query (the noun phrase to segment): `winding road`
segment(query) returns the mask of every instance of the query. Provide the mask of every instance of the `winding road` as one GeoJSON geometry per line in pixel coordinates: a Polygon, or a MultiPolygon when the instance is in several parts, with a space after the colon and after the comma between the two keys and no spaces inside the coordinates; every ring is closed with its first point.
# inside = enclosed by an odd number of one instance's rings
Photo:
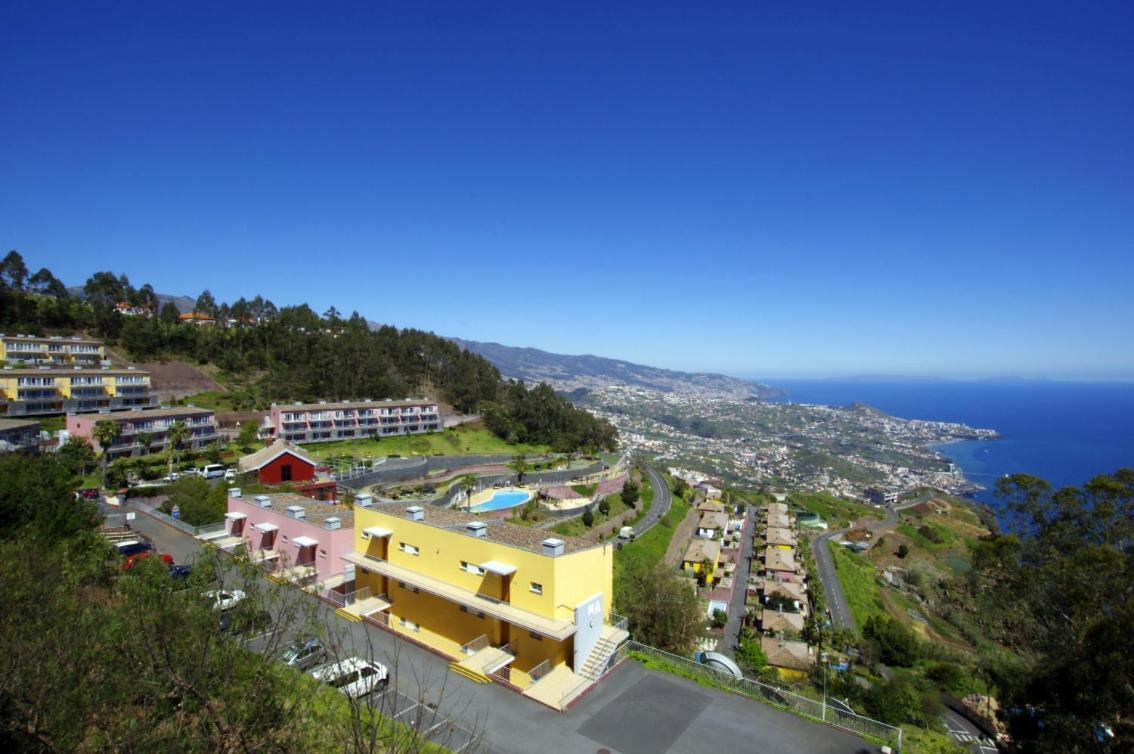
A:
{"type": "Polygon", "coordinates": [[[639,467],[645,471],[650,480],[654,493],[654,498],[649,511],[633,528],[634,537],[640,536],[651,528],[669,511],[672,500],[671,494],[665,479],[657,469],[642,461],[637,461],[639,467]]]}
{"type": "MultiPolygon", "coordinates": [[[[856,626],[835,568],[833,558],[827,544],[833,537],[840,537],[848,531],[844,529],[827,532],[815,538],[812,547],[817,570],[827,598],[828,609],[833,625],[855,630],[856,626]]],[[[866,527],[872,533],[888,530],[898,523],[898,510],[911,505],[886,508],[886,516],[882,520],[873,522],[866,527]]]]}

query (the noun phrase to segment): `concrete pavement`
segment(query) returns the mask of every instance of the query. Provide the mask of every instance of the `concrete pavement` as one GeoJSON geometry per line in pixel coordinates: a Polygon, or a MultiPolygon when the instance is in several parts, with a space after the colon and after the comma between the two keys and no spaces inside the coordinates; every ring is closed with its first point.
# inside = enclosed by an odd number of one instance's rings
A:
{"type": "MultiPolygon", "coordinates": [[[[333,608],[320,600],[317,604],[320,615],[341,639],[343,651],[383,661],[394,673],[393,687],[405,697],[426,700],[447,718],[479,733],[484,750],[523,753],[552,744],[559,754],[591,754],[602,749],[629,754],[680,754],[719,750],[782,754],[804,752],[860,754],[879,750],[849,733],[811,722],[751,700],[644,667],[635,661],[625,661],[566,713],[558,713],[496,684],[477,684],[449,671],[447,660],[368,623],[349,623],[334,616],[333,608]]],[[[133,523],[135,529],[149,536],[159,550],[172,554],[180,562],[189,562],[201,546],[194,538],[141,512],[133,523]]]]}

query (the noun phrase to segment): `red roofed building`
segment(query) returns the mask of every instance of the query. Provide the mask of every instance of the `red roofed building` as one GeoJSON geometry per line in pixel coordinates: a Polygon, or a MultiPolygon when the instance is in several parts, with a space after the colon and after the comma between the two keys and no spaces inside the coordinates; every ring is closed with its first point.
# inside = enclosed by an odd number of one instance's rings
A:
{"type": "Polygon", "coordinates": [[[241,473],[256,472],[258,481],[265,484],[278,484],[284,482],[305,482],[315,479],[316,462],[296,446],[283,440],[278,440],[265,448],[242,458],[237,462],[241,473]]]}

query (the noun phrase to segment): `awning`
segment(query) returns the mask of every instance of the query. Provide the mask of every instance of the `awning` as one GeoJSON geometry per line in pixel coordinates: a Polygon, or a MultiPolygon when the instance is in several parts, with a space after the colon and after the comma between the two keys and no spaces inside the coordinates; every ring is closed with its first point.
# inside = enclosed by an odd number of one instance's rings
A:
{"type": "Polygon", "coordinates": [[[318,545],[318,541],[308,537],[300,536],[301,537],[296,537],[292,540],[295,545],[299,547],[306,547],[318,545]]]}
{"type": "Polygon", "coordinates": [[[481,564],[480,567],[487,571],[494,573],[501,576],[505,576],[513,574],[517,570],[515,566],[494,560],[491,560],[481,564]]]}
{"type": "Polygon", "coordinates": [[[258,523],[253,525],[254,528],[264,533],[274,532],[278,530],[278,526],[270,523],[258,523]]]}
{"type": "Polygon", "coordinates": [[[231,512],[225,514],[225,518],[232,520],[242,520],[247,518],[246,514],[238,512],[231,512]]]}
{"type": "Polygon", "coordinates": [[[381,538],[391,536],[393,532],[391,530],[375,526],[363,529],[363,534],[372,537],[381,538]]]}

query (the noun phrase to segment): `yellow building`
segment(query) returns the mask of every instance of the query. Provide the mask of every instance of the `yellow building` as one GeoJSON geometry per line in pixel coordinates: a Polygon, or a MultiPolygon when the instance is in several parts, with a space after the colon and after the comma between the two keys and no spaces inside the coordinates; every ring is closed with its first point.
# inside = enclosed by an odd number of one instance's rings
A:
{"type": "Polygon", "coordinates": [[[354,568],[357,609],[344,608],[340,614],[361,613],[454,660],[454,670],[483,681],[491,673],[522,689],[559,688],[544,701],[555,706],[572,687],[579,692],[602,674],[618,645],[628,636],[621,625],[611,625],[613,546],[567,537],[550,539],[545,532],[498,521],[482,522],[472,514],[442,508],[369,503],[365,498],[355,505],[355,551],[343,557],[354,568]]]}
{"type": "Polygon", "coordinates": [[[54,365],[58,366],[77,365],[97,367],[106,357],[105,349],[101,341],[80,336],[55,336],[43,337],[27,335],[10,335],[0,334],[0,360],[13,364],[21,362],[26,365],[54,365]]]}
{"type": "Polygon", "coordinates": [[[131,368],[123,369],[97,368],[93,369],[41,367],[37,369],[17,369],[6,366],[0,370],[0,415],[15,416],[91,412],[103,410],[119,410],[151,407],[157,404],[157,397],[150,393],[150,373],[131,368]]]}
{"type": "Polygon", "coordinates": [[[686,572],[699,576],[707,566],[707,571],[704,575],[704,580],[708,584],[720,579],[719,571],[721,546],[719,541],[695,538],[690,542],[683,559],[683,567],[686,572]]]}

